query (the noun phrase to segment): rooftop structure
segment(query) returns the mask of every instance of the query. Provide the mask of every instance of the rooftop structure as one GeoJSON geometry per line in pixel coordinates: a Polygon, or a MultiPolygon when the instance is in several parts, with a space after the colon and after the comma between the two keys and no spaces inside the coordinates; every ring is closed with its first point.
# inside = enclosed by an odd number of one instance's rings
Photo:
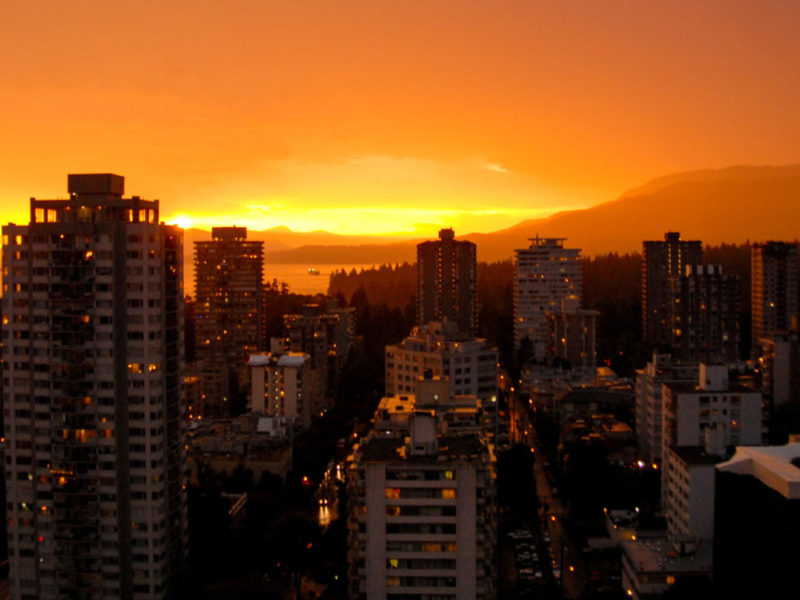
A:
{"type": "Polygon", "coordinates": [[[711,585],[713,546],[707,543],[696,544],[689,552],[683,551],[668,539],[662,537],[623,542],[622,583],[627,596],[635,600],[644,600],[661,597],[672,588],[683,589],[707,590],[711,585]]]}
{"type": "Polygon", "coordinates": [[[339,375],[355,339],[355,309],[351,307],[340,307],[333,301],[329,301],[325,304],[306,304],[299,314],[287,314],[283,316],[284,350],[292,352],[303,352],[310,355],[311,365],[322,384],[323,395],[320,400],[324,408],[328,406],[328,400],[335,396],[339,375]]]}

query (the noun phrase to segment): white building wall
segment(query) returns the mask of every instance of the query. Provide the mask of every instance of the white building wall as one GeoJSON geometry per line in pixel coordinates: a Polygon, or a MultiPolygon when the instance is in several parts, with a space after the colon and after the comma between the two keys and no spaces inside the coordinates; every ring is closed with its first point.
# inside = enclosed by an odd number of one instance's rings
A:
{"type": "Polygon", "coordinates": [[[691,534],[700,539],[712,539],[714,530],[714,504],[715,464],[704,464],[690,467],[689,472],[689,520],[691,534]]]}

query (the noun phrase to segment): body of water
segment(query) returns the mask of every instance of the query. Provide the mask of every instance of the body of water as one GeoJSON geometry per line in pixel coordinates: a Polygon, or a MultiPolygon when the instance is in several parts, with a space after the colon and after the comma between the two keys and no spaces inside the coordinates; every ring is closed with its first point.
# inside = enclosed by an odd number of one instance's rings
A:
{"type": "Polygon", "coordinates": [[[264,282],[272,282],[274,278],[279,282],[287,282],[290,292],[300,294],[311,294],[326,293],[329,285],[330,274],[343,268],[349,273],[354,267],[357,271],[379,266],[380,265],[367,264],[325,265],[283,264],[264,264],[264,282]],[[310,274],[308,268],[314,268],[318,275],[310,274]]]}

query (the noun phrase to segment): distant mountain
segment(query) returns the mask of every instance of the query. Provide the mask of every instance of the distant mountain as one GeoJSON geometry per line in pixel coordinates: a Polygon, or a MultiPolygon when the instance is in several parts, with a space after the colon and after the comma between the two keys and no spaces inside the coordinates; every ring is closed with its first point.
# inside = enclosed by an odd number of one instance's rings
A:
{"type": "Polygon", "coordinates": [[[725,169],[688,172],[659,178],[626,192],[617,200],[581,210],[558,213],[547,218],[522,222],[508,229],[488,234],[467,236],[479,245],[478,252],[482,260],[494,260],[512,255],[514,247],[527,247],[527,238],[538,236],[567,237],[569,246],[582,248],[585,254],[640,251],[643,240],[660,240],[666,231],[679,231],[684,239],[699,239],[705,244],[738,243],[769,240],[796,240],[800,234],[800,165],[775,167],[736,166],[725,169]]]}
{"type": "MultiPolygon", "coordinates": [[[[684,239],[698,239],[707,244],[738,243],[769,240],[796,240],[800,235],[800,165],[782,166],[737,166],[723,169],[686,172],[658,178],[623,193],[618,199],[585,209],[558,213],[547,218],[525,221],[506,229],[486,234],[466,234],[456,231],[457,238],[470,240],[477,244],[478,260],[490,262],[511,259],[514,249],[528,247],[528,237],[566,237],[568,246],[582,248],[585,254],[640,251],[644,240],[660,240],[666,231],[679,231],[684,239]]],[[[301,233],[280,227],[264,231],[248,231],[248,238],[265,240],[265,256],[267,264],[294,263],[314,265],[365,263],[401,263],[416,261],[415,246],[421,239],[399,241],[395,238],[372,236],[342,236],[323,231],[301,233]]],[[[210,239],[210,232],[186,230],[186,265],[191,266],[191,242],[197,239],[210,239]]]]}

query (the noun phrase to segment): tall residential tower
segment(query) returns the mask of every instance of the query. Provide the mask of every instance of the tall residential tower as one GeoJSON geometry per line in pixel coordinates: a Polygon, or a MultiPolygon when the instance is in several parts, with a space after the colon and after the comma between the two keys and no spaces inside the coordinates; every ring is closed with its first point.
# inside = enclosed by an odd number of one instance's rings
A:
{"type": "Polygon", "coordinates": [[[561,311],[562,300],[574,299],[580,302],[582,295],[582,275],[580,249],[565,248],[563,244],[566,238],[542,238],[538,237],[530,239],[530,248],[514,250],[514,332],[515,346],[518,347],[526,337],[530,340],[534,361],[543,362],[547,355],[550,344],[550,335],[547,318],[548,313],[561,311]]]}
{"type": "Polygon", "coordinates": [[[195,242],[194,253],[196,299],[196,354],[202,376],[206,407],[216,407],[217,414],[227,414],[226,402],[246,391],[248,382],[248,356],[262,348],[262,320],[263,241],[248,241],[246,227],[212,227],[212,240],[195,242]]]}
{"type": "Polygon", "coordinates": [[[751,304],[752,326],[752,352],[757,353],[760,338],[767,337],[797,329],[798,325],[797,320],[800,315],[800,281],[798,261],[798,244],[772,241],[761,244],[754,244],[751,248],[751,304]]]}
{"type": "Polygon", "coordinates": [[[183,413],[180,384],[183,355],[183,327],[182,230],[159,223],[159,202],[123,197],[124,177],[108,174],[68,175],[68,200],[30,200],[30,224],[3,226],[3,390],[5,405],[6,466],[11,598],[163,598],[185,557],[187,538],[183,413]]]}
{"type": "Polygon", "coordinates": [[[702,245],[700,241],[683,241],[678,232],[667,232],[664,241],[643,241],[642,270],[642,306],[643,336],[645,341],[655,347],[672,344],[672,310],[675,298],[673,281],[684,275],[686,265],[699,265],[702,261],[702,245]]]}
{"type": "Polygon", "coordinates": [[[476,246],[472,242],[455,240],[453,229],[440,229],[438,241],[423,242],[417,246],[417,268],[418,276],[417,317],[418,325],[422,326],[430,322],[447,320],[457,324],[460,332],[468,337],[476,333],[478,316],[477,299],[477,277],[476,246]]]}

